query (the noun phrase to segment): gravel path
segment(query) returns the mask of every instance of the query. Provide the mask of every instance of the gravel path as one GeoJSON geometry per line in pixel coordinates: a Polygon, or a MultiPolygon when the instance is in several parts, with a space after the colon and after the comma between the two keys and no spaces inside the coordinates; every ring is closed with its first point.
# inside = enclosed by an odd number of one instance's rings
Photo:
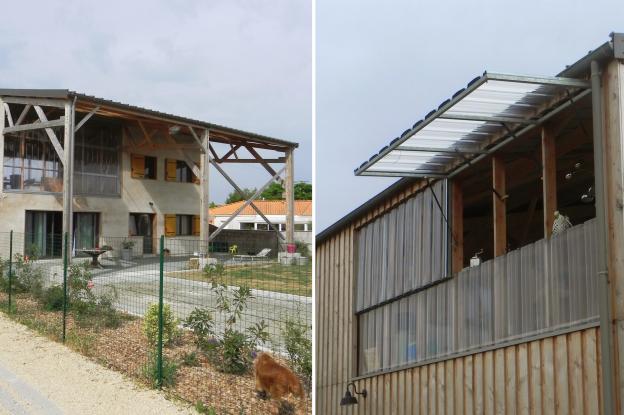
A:
{"type": "Polygon", "coordinates": [[[101,366],[59,344],[38,335],[26,328],[0,315],[0,414],[43,414],[47,415],[76,414],[194,414],[191,409],[167,400],[164,396],[156,391],[141,388],[118,373],[101,366]]]}

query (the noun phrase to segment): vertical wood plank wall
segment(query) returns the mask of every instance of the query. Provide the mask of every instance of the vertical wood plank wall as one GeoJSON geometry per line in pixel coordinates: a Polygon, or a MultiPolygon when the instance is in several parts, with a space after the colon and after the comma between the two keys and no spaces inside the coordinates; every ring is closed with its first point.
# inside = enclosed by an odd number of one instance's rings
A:
{"type": "Polygon", "coordinates": [[[370,396],[365,399],[358,397],[359,405],[340,407],[339,403],[349,379],[355,375],[356,337],[355,317],[353,313],[353,239],[355,227],[349,226],[317,246],[316,256],[317,312],[317,414],[534,414],[543,413],[566,414],[598,414],[601,382],[600,367],[599,328],[593,328],[430,364],[356,381],[358,388],[366,388],[370,396]]]}
{"type": "Polygon", "coordinates": [[[316,413],[324,415],[339,414],[502,414],[506,413],[525,414],[553,413],[558,414],[599,414],[601,387],[599,329],[593,328],[430,364],[363,379],[356,382],[358,389],[365,388],[369,394],[367,399],[358,397],[359,405],[344,407],[339,405],[348,381],[356,375],[357,331],[353,300],[354,280],[355,237],[357,228],[379,216],[419,190],[422,185],[415,183],[396,193],[361,217],[316,245],[316,320],[317,339],[316,350],[316,413]]]}

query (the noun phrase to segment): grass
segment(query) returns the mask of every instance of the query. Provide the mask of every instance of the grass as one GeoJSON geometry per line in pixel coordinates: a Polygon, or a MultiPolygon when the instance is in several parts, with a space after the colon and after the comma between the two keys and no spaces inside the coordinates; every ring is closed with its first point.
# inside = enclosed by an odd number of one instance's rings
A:
{"type": "MultiPolygon", "coordinates": [[[[311,264],[303,265],[282,265],[278,263],[255,263],[251,264],[234,265],[225,267],[223,274],[214,278],[215,282],[222,283],[232,286],[240,286],[244,285],[254,289],[284,293],[305,296],[311,296],[312,287],[311,268],[311,264]]],[[[197,270],[190,270],[182,272],[170,272],[166,274],[169,277],[185,279],[197,281],[212,281],[204,272],[197,270]]]]}

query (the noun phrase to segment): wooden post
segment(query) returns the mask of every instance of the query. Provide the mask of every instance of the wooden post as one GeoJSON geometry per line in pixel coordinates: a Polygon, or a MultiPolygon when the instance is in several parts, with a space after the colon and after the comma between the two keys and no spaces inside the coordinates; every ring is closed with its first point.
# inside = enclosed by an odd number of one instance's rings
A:
{"type": "MultiPolygon", "coordinates": [[[[4,157],[4,138],[5,116],[5,112],[3,102],[0,98],[0,177],[4,177],[3,163],[4,157]]],[[[4,191],[3,186],[4,180],[0,178],[0,197],[4,191]]]]}
{"type": "Polygon", "coordinates": [[[209,130],[205,130],[201,138],[203,150],[201,154],[200,171],[200,242],[203,251],[207,253],[209,252],[209,168],[210,164],[209,141],[209,130]]]}
{"type": "Polygon", "coordinates": [[[294,177],[294,164],[293,155],[294,151],[292,148],[286,151],[285,181],[284,185],[285,187],[285,197],[287,214],[286,215],[286,242],[289,244],[294,244],[294,177]]]}
{"type": "Polygon", "coordinates": [[[542,168],[543,204],[544,205],[543,214],[544,218],[543,222],[544,226],[544,237],[548,238],[552,235],[552,231],[554,219],[554,214],[557,209],[556,163],[556,153],[555,136],[552,130],[545,126],[541,128],[542,168]]]}
{"type": "Polygon", "coordinates": [[[507,249],[506,214],[506,181],[505,166],[503,160],[498,156],[493,156],[492,161],[493,191],[493,211],[494,233],[494,256],[496,257],[505,254],[507,249]]]}
{"type": "Polygon", "coordinates": [[[65,158],[63,176],[63,233],[67,235],[69,243],[68,249],[70,251],[67,256],[69,262],[71,259],[71,253],[73,245],[73,200],[74,146],[74,116],[75,112],[74,103],[67,101],[65,105],[64,144],[64,154],[65,158]]]}
{"type": "Polygon", "coordinates": [[[452,273],[455,274],[459,272],[463,269],[464,261],[463,227],[463,192],[461,186],[461,184],[456,181],[452,181],[451,188],[452,193],[451,198],[452,208],[451,215],[451,223],[453,235],[452,244],[452,273]]]}

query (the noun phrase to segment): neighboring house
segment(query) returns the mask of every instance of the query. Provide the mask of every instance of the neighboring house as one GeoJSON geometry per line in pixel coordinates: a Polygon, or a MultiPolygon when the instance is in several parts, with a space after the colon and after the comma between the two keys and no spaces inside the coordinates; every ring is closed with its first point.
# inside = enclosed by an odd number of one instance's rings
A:
{"type": "Polygon", "coordinates": [[[319,414],[546,413],[624,413],[624,193],[624,34],[613,34],[612,39],[553,77],[532,77],[484,73],[385,146],[356,169],[355,175],[397,177],[397,182],[320,233],[316,238],[315,277],[316,323],[316,409],[319,414]],[[368,394],[355,396],[352,384],[368,394]],[[569,224],[559,213],[569,216],[569,224]]]}
{"type": "Polygon", "coordinates": [[[265,163],[283,163],[286,187],[292,186],[292,155],[297,144],[221,126],[64,90],[30,90],[0,89],[0,170],[2,177],[0,184],[0,233],[12,231],[25,236],[23,246],[27,251],[33,249],[47,257],[60,256],[62,251],[61,234],[68,232],[74,249],[88,248],[133,237],[138,243],[135,249],[140,253],[156,253],[158,236],[208,242],[208,216],[200,206],[208,206],[208,165],[224,175],[228,163],[255,163],[262,171],[267,170],[268,185],[280,176],[265,163]],[[262,149],[272,160],[259,155],[256,149],[262,149]]]}
{"type": "MultiPolygon", "coordinates": [[[[312,242],[312,200],[295,200],[294,211],[294,224],[295,240],[310,243],[312,242]]],[[[257,200],[253,202],[266,217],[273,224],[284,234],[286,230],[286,202],[283,200],[257,200]]],[[[246,206],[239,214],[226,225],[224,229],[257,230],[269,230],[269,226],[259,214],[250,206],[246,206]]],[[[229,217],[237,211],[246,202],[241,201],[219,206],[209,209],[210,223],[218,227],[227,221],[229,217]]]]}

